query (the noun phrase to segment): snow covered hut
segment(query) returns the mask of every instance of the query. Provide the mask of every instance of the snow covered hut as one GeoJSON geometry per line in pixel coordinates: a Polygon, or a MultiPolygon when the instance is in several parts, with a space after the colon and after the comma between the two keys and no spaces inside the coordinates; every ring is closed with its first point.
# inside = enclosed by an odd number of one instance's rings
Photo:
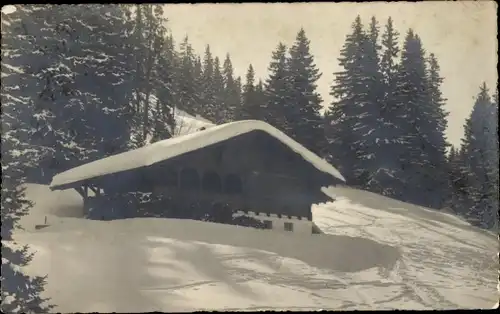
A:
{"type": "Polygon", "coordinates": [[[311,204],[328,201],[330,199],[320,191],[322,187],[344,182],[342,175],[331,165],[274,127],[261,121],[248,120],[223,124],[193,133],[150,144],[144,147],[88,163],[55,175],[49,187],[53,190],[75,189],[83,196],[85,209],[89,216],[99,203],[99,215],[111,218],[136,217],[143,208],[155,203],[155,209],[149,209],[149,215],[154,212],[156,216],[167,217],[201,218],[200,215],[210,214],[222,222],[236,214],[250,216],[263,222],[266,228],[293,231],[306,230],[309,234],[312,229],[312,219],[311,204]],[[148,199],[142,204],[137,203],[137,212],[132,213],[128,211],[126,194],[139,193],[148,199]]]}

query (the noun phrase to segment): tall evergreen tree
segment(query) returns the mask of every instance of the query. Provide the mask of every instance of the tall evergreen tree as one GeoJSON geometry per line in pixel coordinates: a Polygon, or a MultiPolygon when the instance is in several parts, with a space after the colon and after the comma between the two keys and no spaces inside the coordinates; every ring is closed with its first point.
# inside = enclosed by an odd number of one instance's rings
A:
{"type": "Polygon", "coordinates": [[[255,90],[255,73],[252,65],[250,64],[247,71],[246,78],[246,82],[243,87],[242,100],[242,106],[241,106],[237,116],[239,120],[256,119],[258,120],[260,118],[261,112],[259,105],[257,102],[255,90]]]}
{"type": "MultiPolygon", "coordinates": [[[[264,87],[263,83],[261,79],[259,79],[255,87],[255,101],[259,106],[260,109],[261,107],[261,111],[264,112],[266,108],[265,107],[265,100],[264,87]]],[[[263,114],[259,116],[260,120],[264,114],[263,114]]]]}
{"type": "Polygon", "coordinates": [[[362,187],[370,189],[375,187],[375,192],[381,192],[374,185],[378,176],[378,172],[381,168],[387,171],[387,152],[383,147],[388,137],[387,126],[381,112],[383,107],[384,93],[383,76],[380,67],[380,59],[381,47],[379,43],[379,33],[378,22],[375,17],[372,17],[366,37],[362,43],[364,53],[362,61],[363,84],[364,88],[359,89],[365,96],[363,107],[365,111],[362,115],[363,119],[361,119],[356,127],[359,135],[361,135],[357,142],[358,160],[355,171],[356,181],[362,187]]]}
{"type": "MultiPolygon", "coordinates": [[[[154,117],[154,123],[152,131],[153,136],[151,141],[154,142],[170,138],[175,135],[174,132],[176,127],[174,115],[177,104],[177,64],[175,48],[173,37],[170,34],[169,36],[161,35],[166,37],[165,38],[162,50],[158,58],[158,65],[155,70],[156,78],[155,83],[156,105],[154,117]]],[[[196,66],[195,68],[195,76],[196,74],[196,66]]]]}
{"type": "Polygon", "coordinates": [[[266,80],[264,86],[265,103],[264,104],[265,111],[261,119],[265,121],[284,132],[289,129],[288,121],[285,117],[286,108],[291,103],[289,91],[291,90],[291,86],[290,77],[288,69],[287,48],[283,43],[279,43],[276,49],[272,54],[272,58],[268,68],[269,76],[266,80]]]}
{"type": "Polygon", "coordinates": [[[2,123],[1,152],[2,181],[1,190],[1,216],[2,260],[0,281],[1,285],[1,298],[0,309],[5,313],[47,313],[54,307],[45,303],[50,300],[40,297],[47,278],[38,276],[32,277],[25,274],[18,268],[27,266],[33,258],[33,254],[29,253],[27,246],[20,248],[13,239],[13,233],[19,226],[19,219],[28,213],[33,204],[25,196],[25,173],[28,162],[32,157],[32,146],[28,141],[31,132],[30,119],[30,106],[36,99],[36,95],[32,93],[34,78],[30,73],[26,73],[25,66],[31,62],[33,57],[29,54],[35,39],[30,36],[29,27],[36,23],[35,19],[42,17],[52,9],[50,5],[31,6],[21,5],[15,5],[16,10],[9,14],[1,13],[2,25],[1,29],[2,41],[1,77],[2,75],[1,94],[2,123]]]}
{"type": "Polygon", "coordinates": [[[465,153],[463,147],[459,149],[454,149],[453,146],[448,157],[449,167],[449,171],[450,189],[448,205],[454,212],[460,215],[465,216],[467,212],[466,208],[471,204],[471,200],[469,198],[467,189],[469,182],[469,173],[466,167],[465,161],[465,153]]]}
{"type": "MultiPolygon", "coordinates": [[[[425,57],[425,53],[420,38],[410,29],[406,35],[398,76],[398,86],[396,91],[395,116],[399,117],[399,129],[403,145],[400,150],[396,150],[401,163],[401,169],[400,178],[403,183],[401,187],[402,200],[434,208],[440,208],[446,198],[443,169],[445,164],[445,141],[442,127],[445,114],[441,107],[443,104],[438,92],[433,92],[429,85],[428,70],[425,57]]],[[[434,67],[432,76],[435,84],[440,85],[439,73],[437,73],[438,67],[434,67]]]]}
{"type": "Polygon", "coordinates": [[[187,36],[186,36],[180,46],[180,60],[178,93],[178,107],[193,115],[199,108],[198,104],[200,101],[200,95],[197,95],[197,90],[194,83],[195,79],[194,67],[196,58],[193,50],[187,36]]]}
{"type": "MultiPolygon", "coordinates": [[[[132,57],[135,65],[134,102],[131,108],[133,113],[132,134],[132,147],[141,146],[150,142],[152,137],[156,137],[154,131],[157,118],[158,106],[157,101],[153,101],[153,94],[156,88],[162,84],[159,81],[161,75],[159,71],[161,55],[163,47],[166,43],[166,20],[163,15],[163,10],[161,6],[150,4],[134,5],[132,10],[128,11],[127,17],[132,24],[132,28],[128,31],[133,35],[133,52],[132,57]],[[134,16],[132,19],[132,12],[133,11],[134,16]]],[[[155,95],[157,100],[158,95],[155,95]]]]}
{"type": "Polygon", "coordinates": [[[231,121],[235,119],[236,110],[241,107],[241,92],[238,87],[235,80],[234,76],[232,62],[228,53],[224,62],[223,68],[224,84],[225,82],[224,91],[225,96],[224,99],[224,104],[225,104],[223,121],[227,122],[231,121]]]}
{"type": "Polygon", "coordinates": [[[214,71],[213,58],[209,47],[211,46],[207,45],[205,50],[203,62],[202,90],[201,98],[202,102],[200,114],[206,118],[210,119],[210,112],[213,112],[215,109],[215,99],[213,81],[214,75],[214,71]]]}
{"type": "Polygon", "coordinates": [[[290,49],[290,55],[288,71],[290,82],[289,96],[290,102],[285,111],[285,117],[288,121],[288,127],[285,132],[300,143],[315,153],[319,153],[324,143],[323,121],[320,113],[322,98],[316,90],[317,86],[317,80],[322,76],[315,64],[309,48],[310,42],[307,38],[303,28],[298,33],[294,44],[290,49]]]}
{"type": "Polygon", "coordinates": [[[224,90],[224,78],[221,69],[220,61],[218,57],[214,57],[214,67],[213,84],[214,100],[215,100],[213,113],[209,114],[209,118],[216,124],[220,124],[225,122],[224,120],[226,104],[224,103],[225,99],[224,90]]]}
{"type": "Polygon", "coordinates": [[[49,176],[77,165],[83,162],[116,153],[125,150],[129,137],[129,117],[126,104],[131,102],[131,95],[133,71],[129,47],[132,40],[129,35],[124,10],[119,5],[94,5],[85,6],[35,6],[31,15],[21,18],[15,22],[27,40],[23,45],[30,45],[23,55],[17,55],[18,58],[28,58],[18,65],[24,69],[26,81],[25,95],[30,95],[32,100],[28,106],[32,112],[31,118],[32,130],[29,141],[40,153],[37,168],[49,176]]]}
{"type": "Polygon", "coordinates": [[[333,163],[339,167],[348,183],[353,184],[358,183],[358,177],[362,169],[359,162],[363,158],[369,158],[369,154],[366,136],[370,135],[374,121],[378,115],[377,108],[371,105],[371,101],[368,97],[367,87],[371,83],[371,78],[367,76],[366,65],[367,61],[365,51],[369,39],[364,29],[359,15],[352,24],[352,33],[347,36],[338,61],[342,71],[335,73],[335,82],[331,88],[331,94],[334,99],[328,110],[325,120],[327,124],[325,130],[328,141],[328,152],[327,157],[333,163]]]}
{"type": "Polygon", "coordinates": [[[399,56],[400,50],[398,46],[399,34],[394,27],[392,18],[390,16],[385,26],[385,30],[382,36],[382,54],[380,64],[380,69],[382,74],[384,87],[383,103],[389,108],[394,101],[394,94],[396,86],[396,80],[398,68],[397,59],[399,56]]]}
{"type": "MultiPolygon", "coordinates": [[[[381,91],[377,95],[379,111],[377,132],[373,133],[376,137],[374,146],[377,150],[377,157],[373,160],[377,162],[378,168],[371,173],[366,185],[366,189],[388,196],[396,196],[396,189],[400,184],[397,174],[400,169],[399,161],[397,156],[396,149],[402,149],[400,136],[404,135],[398,129],[400,123],[397,108],[395,94],[397,83],[398,66],[397,59],[399,55],[398,38],[399,34],[394,28],[392,18],[389,17],[382,35],[380,54],[380,67],[379,86],[372,91],[381,91]]],[[[372,19],[370,35],[372,44],[377,33],[376,22],[372,19]]]]}
{"type": "Polygon", "coordinates": [[[496,105],[492,103],[487,86],[484,82],[481,87],[470,117],[466,121],[464,129],[465,131],[463,142],[465,157],[465,171],[468,175],[468,182],[467,193],[471,203],[467,215],[471,219],[476,221],[483,227],[490,228],[498,225],[498,178],[496,175],[498,172],[498,147],[497,126],[498,128],[496,105]]]}
{"type": "Polygon", "coordinates": [[[241,76],[238,76],[235,80],[235,90],[237,91],[238,95],[239,103],[238,101],[238,106],[239,107],[235,108],[234,119],[237,120],[239,119],[239,113],[240,113],[243,102],[243,86],[241,76]]]}
{"type": "Polygon", "coordinates": [[[430,145],[426,145],[426,149],[429,153],[429,163],[433,170],[432,183],[432,188],[439,191],[441,198],[436,198],[435,202],[431,203],[432,207],[439,208],[443,206],[450,192],[450,187],[446,178],[448,170],[446,156],[446,151],[449,146],[446,140],[445,135],[447,124],[447,119],[448,113],[444,110],[446,99],[442,96],[441,87],[444,79],[440,76],[440,68],[436,57],[432,52],[427,60],[428,65],[427,82],[427,91],[429,94],[429,102],[428,115],[430,118],[432,129],[426,130],[428,141],[430,145]]]}

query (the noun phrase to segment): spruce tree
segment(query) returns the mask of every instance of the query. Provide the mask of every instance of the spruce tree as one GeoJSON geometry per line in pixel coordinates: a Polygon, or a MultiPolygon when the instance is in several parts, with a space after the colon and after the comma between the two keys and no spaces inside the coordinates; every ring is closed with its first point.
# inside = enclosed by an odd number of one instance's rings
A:
{"type": "Polygon", "coordinates": [[[203,62],[202,90],[201,99],[202,103],[200,113],[203,116],[208,119],[212,119],[211,114],[214,110],[215,104],[215,99],[213,83],[214,72],[213,63],[213,58],[210,50],[210,46],[207,44],[205,51],[203,62]]]}
{"type": "Polygon", "coordinates": [[[195,78],[194,68],[195,62],[195,55],[187,36],[186,36],[180,46],[180,61],[178,91],[178,108],[185,111],[190,114],[194,115],[198,108],[199,96],[196,92],[197,92],[196,88],[194,84],[195,78]]]}
{"type": "Polygon", "coordinates": [[[307,38],[303,28],[298,33],[294,44],[290,49],[290,58],[288,63],[289,87],[288,93],[290,101],[284,112],[288,127],[285,131],[291,137],[315,153],[319,153],[324,143],[323,121],[320,113],[322,98],[316,90],[317,86],[317,80],[322,76],[314,62],[314,57],[311,55],[309,46],[310,42],[307,38]]]}
{"type": "Polygon", "coordinates": [[[463,147],[459,149],[454,149],[453,146],[448,157],[449,167],[450,193],[449,194],[449,207],[458,215],[465,216],[468,211],[466,208],[471,205],[471,201],[468,196],[469,173],[465,163],[465,153],[463,147]]]}
{"type": "MultiPolygon", "coordinates": [[[[380,66],[379,87],[373,90],[379,90],[381,94],[377,94],[379,112],[378,123],[374,147],[377,151],[377,156],[376,160],[378,168],[371,173],[366,185],[366,189],[388,196],[397,197],[396,189],[400,184],[397,175],[400,169],[399,161],[397,156],[396,149],[402,149],[400,138],[403,134],[397,129],[400,123],[398,115],[395,96],[398,68],[397,59],[399,55],[398,39],[399,33],[394,29],[392,18],[389,17],[382,35],[380,54],[380,66]]],[[[372,44],[377,33],[376,27],[376,22],[372,19],[370,35],[372,44]]]]}
{"type": "Polygon", "coordinates": [[[284,132],[290,128],[285,117],[285,113],[291,101],[289,92],[291,89],[290,77],[288,69],[287,48],[283,43],[279,43],[276,49],[272,54],[272,58],[268,68],[269,76],[266,80],[264,86],[265,103],[263,105],[266,109],[261,119],[265,121],[284,132]]]}
{"type": "Polygon", "coordinates": [[[435,208],[439,208],[443,206],[450,192],[450,188],[446,176],[448,171],[447,166],[446,151],[449,146],[446,140],[445,135],[447,124],[447,119],[448,113],[444,110],[446,99],[442,97],[441,87],[443,79],[440,75],[440,68],[436,57],[432,52],[427,60],[428,66],[427,81],[429,97],[428,110],[427,114],[431,123],[429,126],[433,129],[424,130],[429,143],[426,147],[429,155],[429,166],[433,169],[433,173],[431,182],[433,191],[437,190],[439,194],[435,196],[436,198],[430,205],[435,208]]]}
{"type": "Polygon", "coordinates": [[[410,29],[406,36],[398,73],[398,85],[396,91],[394,109],[392,114],[399,119],[398,129],[402,144],[401,149],[395,149],[401,164],[401,171],[399,177],[402,182],[401,187],[401,200],[429,207],[439,208],[442,204],[443,199],[441,182],[442,178],[434,176],[439,169],[441,160],[438,152],[442,149],[443,137],[438,128],[439,124],[435,106],[432,101],[429,91],[425,53],[420,38],[410,29]]]}
{"type": "Polygon", "coordinates": [[[40,157],[36,159],[37,166],[49,179],[56,173],[78,165],[84,162],[119,152],[125,150],[129,137],[127,104],[131,102],[132,64],[129,59],[132,54],[128,49],[131,43],[122,6],[114,5],[33,6],[32,13],[13,22],[15,27],[26,40],[22,45],[26,47],[23,55],[18,55],[14,58],[27,58],[20,65],[26,74],[24,94],[33,98],[28,107],[31,112],[30,121],[32,128],[29,141],[39,153],[40,157]]]}
{"type": "Polygon", "coordinates": [[[260,107],[262,113],[259,117],[259,119],[263,119],[262,118],[266,109],[265,106],[265,101],[264,88],[263,83],[261,79],[259,79],[259,80],[255,87],[255,102],[259,105],[259,109],[260,107]]]}
{"type": "Polygon", "coordinates": [[[33,94],[33,82],[37,81],[30,73],[26,73],[26,64],[30,64],[33,57],[30,52],[36,39],[30,36],[28,26],[33,26],[37,18],[45,16],[52,6],[44,5],[39,6],[15,5],[16,10],[8,14],[1,12],[2,22],[2,63],[1,105],[2,113],[1,161],[2,170],[1,201],[1,236],[2,240],[1,291],[0,309],[5,313],[48,313],[54,306],[46,304],[49,300],[41,297],[46,281],[46,277],[32,277],[23,273],[21,268],[27,266],[33,258],[33,254],[28,252],[28,246],[20,247],[13,239],[13,233],[20,228],[19,223],[20,218],[28,213],[34,203],[25,198],[26,168],[31,165],[27,162],[33,158],[33,147],[28,141],[31,135],[30,116],[30,106],[36,99],[36,94],[33,94]]]}
{"type": "Polygon", "coordinates": [[[399,56],[400,50],[398,46],[399,34],[394,27],[392,18],[390,16],[385,26],[385,30],[382,36],[382,54],[380,64],[380,70],[382,74],[384,87],[383,103],[389,108],[394,101],[394,94],[396,86],[396,80],[398,68],[397,63],[397,59],[399,56]]]}
{"type": "MultiPolygon", "coordinates": [[[[153,135],[152,142],[167,139],[175,135],[175,131],[176,127],[175,122],[175,107],[177,104],[177,96],[176,81],[177,83],[176,68],[177,70],[175,47],[172,35],[165,37],[164,45],[160,54],[159,53],[158,65],[156,70],[157,78],[155,82],[156,105],[154,119],[154,126],[152,131],[153,135]]],[[[195,76],[196,72],[197,67],[195,67],[195,76]]]]}
{"type": "MultiPolygon", "coordinates": [[[[383,78],[380,67],[380,59],[381,47],[379,43],[379,34],[378,21],[372,16],[366,36],[361,44],[364,50],[361,69],[364,88],[360,88],[360,96],[365,95],[363,102],[363,112],[357,126],[357,132],[360,137],[357,142],[357,146],[358,156],[355,170],[356,183],[362,187],[370,189],[374,187],[372,178],[376,178],[380,169],[387,169],[387,151],[384,150],[383,144],[387,138],[387,132],[384,117],[381,113],[383,102],[384,91],[383,78]]],[[[376,193],[380,190],[375,189],[376,193]]]]}
{"type": "Polygon", "coordinates": [[[498,172],[498,146],[497,127],[498,127],[496,106],[491,100],[487,86],[483,83],[474,105],[471,115],[466,121],[464,129],[465,133],[463,143],[465,158],[465,171],[468,176],[468,182],[467,193],[471,203],[467,215],[468,218],[476,222],[481,226],[487,228],[497,226],[498,221],[498,178],[496,175],[498,172]]]}
{"type": "Polygon", "coordinates": [[[142,146],[150,142],[152,138],[157,136],[154,132],[156,124],[158,108],[157,95],[153,95],[157,86],[159,86],[159,71],[161,55],[163,47],[166,43],[166,30],[165,26],[166,20],[163,15],[163,10],[161,6],[150,4],[144,5],[136,5],[130,8],[127,13],[127,19],[131,25],[128,31],[133,39],[131,58],[133,59],[134,71],[134,101],[131,107],[131,112],[133,119],[131,127],[132,147],[142,146]],[[132,19],[132,10],[134,16],[132,19]]]}
{"type": "Polygon", "coordinates": [[[367,96],[367,91],[366,87],[369,82],[370,78],[366,76],[366,62],[364,49],[367,45],[368,37],[364,29],[359,15],[352,25],[352,33],[347,36],[338,60],[342,71],[334,73],[335,81],[331,88],[331,94],[334,99],[329,107],[325,121],[327,123],[325,132],[328,140],[328,149],[327,157],[334,165],[338,166],[349,184],[357,184],[360,173],[359,156],[367,153],[364,136],[369,134],[375,117],[377,113],[375,107],[370,106],[370,101],[367,96]]]}
{"type": "Polygon", "coordinates": [[[235,80],[234,76],[232,62],[228,53],[224,62],[223,68],[224,84],[224,92],[225,96],[224,102],[225,106],[224,111],[224,122],[234,121],[237,109],[241,107],[241,92],[238,87],[235,80]]]}
{"type": "Polygon", "coordinates": [[[214,98],[215,104],[214,102],[213,113],[209,114],[209,118],[216,124],[220,124],[225,122],[224,118],[226,113],[225,108],[226,108],[224,90],[224,78],[221,69],[220,61],[218,57],[214,57],[214,64],[213,85],[214,98]]]}
{"type": "Polygon", "coordinates": [[[242,105],[238,113],[238,120],[259,119],[261,115],[261,111],[258,103],[257,102],[255,88],[255,73],[252,65],[250,64],[247,71],[246,78],[246,82],[243,87],[242,100],[242,105]]]}

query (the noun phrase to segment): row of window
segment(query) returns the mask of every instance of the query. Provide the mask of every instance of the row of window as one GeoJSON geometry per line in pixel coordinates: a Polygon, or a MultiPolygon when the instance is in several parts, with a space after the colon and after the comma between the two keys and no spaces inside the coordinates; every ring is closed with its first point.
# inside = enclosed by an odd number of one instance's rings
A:
{"type": "MultiPolygon", "coordinates": [[[[297,216],[293,216],[289,214],[276,213],[277,217],[280,218],[286,217],[289,219],[293,219],[291,218],[295,217],[299,220],[302,220],[303,217],[299,215],[297,216]]],[[[287,213],[291,210],[290,209],[287,205],[282,208],[282,212],[287,213]]],[[[271,213],[269,212],[263,212],[269,217],[270,217],[271,213]]],[[[245,209],[243,210],[242,211],[246,214],[248,214],[249,211],[245,209]]],[[[255,216],[256,214],[257,216],[261,214],[261,212],[255,212],[255,216]]]]}
{"type": "Polygon", "coordinates": [[[179,173],[172,169],[162,169],[153,174],[150,180],[153,185],[158,186],[165,186],[178,187],[184,190],[198,190],[202,189],[208,192],[217,193],[238,194],[242,193],[242,182],[239,176],[235,174],[230,174],[223,176],[223,178],[213,171],[204,172],[201,176],[195,168],[184,168],[179,173]]]}
{"type": "MultiPolygon", "coordinates": [[[[287,231],[293,231],[293,223],[289,222],[284,222],[284,230],[287,231]]],[[[268,220],[264,220],[263,222],[266,229],[273,229],[273,222],[268,220]]]]}

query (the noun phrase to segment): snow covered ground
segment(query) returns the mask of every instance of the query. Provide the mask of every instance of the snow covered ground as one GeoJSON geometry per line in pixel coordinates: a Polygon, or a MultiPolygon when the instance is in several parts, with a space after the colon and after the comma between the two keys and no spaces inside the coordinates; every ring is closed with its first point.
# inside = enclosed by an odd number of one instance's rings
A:
{"type": "Polygon", "coordinates": [[[197,116],[193,116],[181,110],[176,108],[174,111],[174,118],[176,122],[174,136],[186,135],[198,131],[201,127],[208,128],[215,125],[208,120],[198,115],[197,116]]]}
{"type": "Polygon", "coordinates": [[[345,188],[330,188],[328,192],[336,195],[337,202],[318,205],[313,208],[314,221],[326,234],[308,236],[186,220],[141,218],[117,221],[92,221],[81,219],[81,200],[76,192],[68,191],[50,192],[46,186],[29,185],[28,196],[37,203],[31,214],[21,220],[26,231],[18,231],[14,236],[19,243],[30,245],[37,253],[26,272],[33,274],[48,274],[48,284],[45,292],[57,306],[57,312],[124,312],[218,310],[299,310],[332,309],[337,310],[491,308],[497,301],[498,243],[494,234],[473,227],[456,217],[388,199],[372,193],[345,188]],[[50,227],[35,229],[35,224],[43,224],[46,215],[50,227]]]}

